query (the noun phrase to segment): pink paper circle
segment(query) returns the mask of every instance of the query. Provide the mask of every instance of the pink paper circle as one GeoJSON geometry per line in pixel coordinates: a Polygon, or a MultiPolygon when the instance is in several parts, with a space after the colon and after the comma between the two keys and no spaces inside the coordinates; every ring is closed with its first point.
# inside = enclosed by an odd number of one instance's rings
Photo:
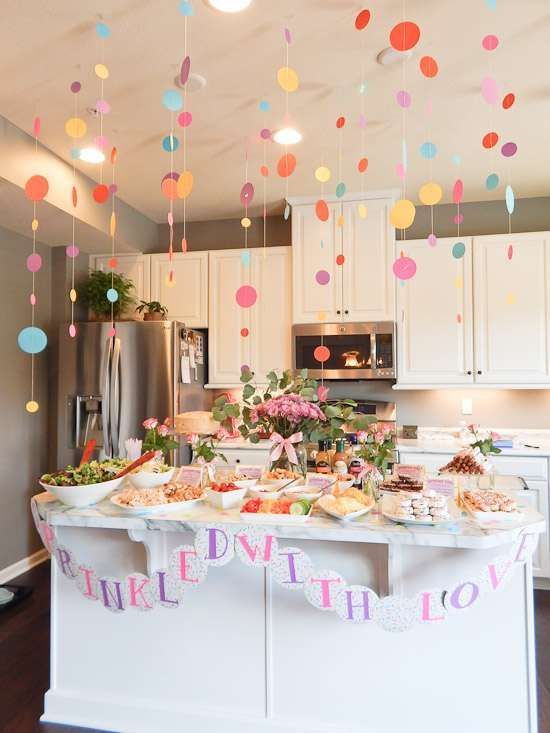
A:
{"type": "Polygon", "coordinates": [[[118,192],[118,188],[117,184],[110,184],[108,188],[110,194],[116,194],[117,190],[118,192]]]}
{"type": "Polygon", "coordinates": [[[402,163],[401,162],[396,165],[397,174],[401,181],[405,180],[406,173],[405,169],[402,163]]]}
{"type": "Polygon", "coordinates": [[[464,219],[464,215],[462,213],[454,216],[454,224],[459,225],[457,224],[462,224],[464,219]]]}
{"type": "Polygon", "coordinates": [[[108,332],[108,336],[110,337],[114,337],[116,334],[116,330],[114,326],[111,326],[111,327],[108,332]]]}
{"type": "Polygon", "coordinates": [[[27,268],[29,271],[34,273],[39,271],[42,266],[42,260],[41,256],[37,253],[33,253],[27,257],[27,268]]]}
{"type": "Polygon", "coordinates": [[[94,143],[98,148],[103,149],[107,148],[108,146],[108,138],[104,135],[100,135],[94,138],[94,143]]]}
{"type": "Polygon", "coordinates": [[[393,272],[396,277],[401,280],[408,280],[414,276],[417,268],[416,263],[412,258],[405,256],[397,258],[393,264],[393,272]]]}
{"type": "Polygon", "coordinates": [[[512,260],[513,254],[513,245],[509,245],[507,249],[507,256],[508,260],[512,260]]]}
{"type": "Polygon", "coordinates": [[[488,51],[492,51],[496,49],[499,45],[499,41],[498,37],[492,34],[490,34],[485,36],[482,40],[482,47],[488,51]]]}
{"type": "Polygon", "coordinates": [[[180,72],[180,83],[182,86],[186,84],[188,80],[190,72],[190,63],[191,65],[190,57],[186,56],[183,61],[180,72]]]}
{"type": "Polygon", "coordinates": [[[243,186],[240,193],[240,200],[243,206],[247,207],[251,204],[254,197],[254,188],[251,182],[246,182],[243,186]]]}
{"type": "Polygon", "coordinates": [[[36,305],[37,301],[36,296],[34,293],[31,293],[29,299],[31,305],[36,305]]]}
{"type": "Polygon", "coordinates": [[[267,128],[263,128],[260,132],[260,137],[265,140],[270,139],[271,137],[271,131],[267,128]]]}
{"type": "Polygon", "coordinates": [[[68,332],[70,337],[73,338],[76,336],[76,329],[75,325],[71,323],[69,326],[68,332]]]}
{"type": "Polygon", "coordinates": [[[70,91],[74,93],[78,93],[81,89],[81,83],[78,81],[73,81],[70,86],[70,91]]]}
{"type": "Polygon", "coordinates": [[[325,285],[329,283],[330,279],[330,273],[325,270],[320,270],[316,272],[315,278],[318,284],[323,285],[325,285]]]}
{"type": "Polygon", "coordinates": [[[453,187],[453,193],[452,191],[453,201],[455,204],[459,204],[461,202],[463,195],[463,191],[464,189],[462,180],[457,179],[453,187]]]}
{"type": "Polygon", "coordinates": [[[178,124],[182,127],[186,127],[191,125],[192,121],[192,113],[187,111],[182,111],[178,116],[178,124]]]}
{"type": "Polygon", "coordinates": [[[517,147],[516,143],[512,142],[507,142],[501,147],[501,152],[504,157],[511,157],[515,155],[517,151],[517,147]]]}
{"type": "Polygon", "coordinates": [[[481,93],[485,101],[490,104],[494,104],[498,101],[499,97],[499,92],[497,83],[495,79],[491,77],[484,77],[481,83],[481,93]]]}
{"type": "Polygon", "coordinates": [[[407,108],[410,107],[412,101],[411,96],[406,90],[401,90],[397,92],[396,98],[398,105],[403,108],[407,108]]]}
{"type": "Polygon", "coordinates": [[[359,119],[359,127],[362,129],[366,129],[367,125],[367,120],[365,114],[361,113],[359,119]]]}
{"type": "Polygon", "coordinates": [[[244,308],[248,308],[254,305],[257,299],[257,292],[253,286],[248,285],[244,285],[239,288],[236,292],[235,298],[238,305],[244,308]]]}
{"type": "Polygon", "coordinates": [[[68,257],[73,258],[77,257],[79,254],[79,248],[75,245],[68,245],[66,248],[66,253],[68,257]]]}
{"type": "Polygon", "coordinates": [[[437,238],[435,234],[431,233],[430,232],[427,239],[428,243],[431,247],[435,247],[437,244],[437,238]]]}
{"type": "Polygon", "coordinates": [[[102,99],[101,99],[96,102],[96,109],[99,113],[104,114],[109,114],[109,113],[111,109],[110,105],[106,100],[102,99]]]}

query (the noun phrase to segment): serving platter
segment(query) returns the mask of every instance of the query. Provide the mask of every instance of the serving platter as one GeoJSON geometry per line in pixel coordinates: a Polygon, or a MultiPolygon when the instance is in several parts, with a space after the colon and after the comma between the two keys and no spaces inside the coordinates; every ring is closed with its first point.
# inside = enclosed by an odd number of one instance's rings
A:
{"type": "Polygon", "coordinates": [[[145,506],[130,506],[120,503],[119,498],[121,494],[116,494],[109,498],[111,502],[120,510],[126,513],[136,515],[150,514],[160,512],[184,511],[192,508],[205,501],[205,495],[196,499],[179,502],[175,502],[145,506]]]}

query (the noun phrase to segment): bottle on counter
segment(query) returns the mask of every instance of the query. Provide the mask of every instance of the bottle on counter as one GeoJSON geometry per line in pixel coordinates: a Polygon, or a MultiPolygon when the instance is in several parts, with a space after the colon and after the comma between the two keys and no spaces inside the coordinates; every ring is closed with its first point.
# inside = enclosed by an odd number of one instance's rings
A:
{"type": "Polygon", "coordinates": [[[317,473],[330,473],[331,469],[330,456],[328,450],[328,441],[323,439],[318,441],[318,450],[315,459],[315,469],[317,473]]]}
{"type": "Polygon", "coordinates": [[[357,435],[350,436],[350,442],[352,449],[352,455],[348,464],[348,471],[354,478],[354,487],[360,489],[362,484],[362,479],[360,478],[364,465],[362,458],[357,453],[357,435]]]}
{"type": "Polygon", "coordinates": [[[340,475],[347,474],[348,470],[348,457],[345,451],[345,438],[340,438],[336,440],[336,447],[332,464],[333,472],[340,475]]]}
{"type": "Polygon", "coordinates": [[[327,450],[329,458],[330,470],[332,471],[334,459],[335,450],[332,439],[328,438],[329,439],[326,439],[327,446],[327,450]]]}

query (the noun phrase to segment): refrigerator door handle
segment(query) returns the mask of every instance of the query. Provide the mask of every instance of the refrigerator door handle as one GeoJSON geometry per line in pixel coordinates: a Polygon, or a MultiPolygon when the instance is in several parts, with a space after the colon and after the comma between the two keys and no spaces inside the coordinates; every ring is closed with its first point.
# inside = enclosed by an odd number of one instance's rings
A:
{"type": "Polygon", "coordinates": [[[103,446],[103,451],[107,457],[112,457],[112,451],[110,433],[110,374],[111,356],[113,348],[113,338],[108,338],[108,342],[105,351],[102,369],[102,380],[103,384],[101,412],[102,416],[103,446]]]}
{"type": "Polygon", "coordinates": [[[109,406],[110,411],[111,444],[113,457],[117,457],[119,452],[120,410],[120,364],[121,342],[120,338],[114,338],[113,354],[111,363],[110,392],[109,406]]]}

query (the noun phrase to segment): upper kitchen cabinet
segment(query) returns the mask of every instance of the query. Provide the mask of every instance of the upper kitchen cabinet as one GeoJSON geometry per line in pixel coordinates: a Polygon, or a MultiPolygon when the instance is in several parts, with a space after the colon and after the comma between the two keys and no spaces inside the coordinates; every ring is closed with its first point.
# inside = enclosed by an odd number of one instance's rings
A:
{"type": "Polygon", "coordinates": [[[474,252],[475,378],[477,383],[487,384],[518,383],[528,384],[549,382],[549,336],[550,236],[547,232],[515,235],[498,235],[475,237],[473,241],[474,252]]]}
{"type": "Polygon", "coordinates": [[[394,294],[391,267],[394,250],[394,233],[389,221],[389,214],[394,197],[392,192],[382,192],[378,194],[366,194],[362,197],[351,194],[339,199],[328,199],[329,219],[324,223],[316,216],[316,200],[307,198],[289,199],[292,206],[293,306],[293,324],[316,323],[323,320],[330,322],[357,322],[394,320],[394,294]]]}
{"type": "MultiPolygon", "coordinates": [[[[134,294],[137,300],[150,300],[150,255],[137,254],[116,254],[117,266],[114,270],[115,273],[124,274],[134,282],[135,290],[134,294]]],[[[112,271],[108,263],[112,256],[111,254],[90,256],[90,265],[91,269],[98,269],[108,271],[112,271]]]]}
{"type": "Polygon", "coordinates": [[[169,318],[181,321],[190,328],[208,328],[208,252],[174,253],[172,265],[170,263],[168,253],[151,255],[151,300],[159,301],[168,308],[169,318]],[[169,272],[172,267],[174,272],[175,286],[168,286],[169,272]]]}
{"type": "Polygon", "coordinates": [[[243,249],[210,251],[209,282],[209,386],[229,387],[240,385],[241,366],[246,364],[255,372],[259,381],[271,369],[283,370],[291,367],[291,312],[292,292],[290,247],[248,249],[249,263],[243,260],[243,249]],[[250,307],[240,307],[236,301],[236,292],[242,285],[252,285],[257,293],[257,301],[250,307]]]}
{"type": "Polygon", "coordinates": [[[410,280],[397,283],[397,323],[398,385],[439,384],[465,384],[473,382],[472,316],[472,243],[470,239],[462,238],[465,248],[464,256],[458,259],[453,256],[452,249],[457,239],[439,239],[436,247],[430,247],[425,240],[406,241],[396,246],[417,262],[417,272],[410,280]]]}

